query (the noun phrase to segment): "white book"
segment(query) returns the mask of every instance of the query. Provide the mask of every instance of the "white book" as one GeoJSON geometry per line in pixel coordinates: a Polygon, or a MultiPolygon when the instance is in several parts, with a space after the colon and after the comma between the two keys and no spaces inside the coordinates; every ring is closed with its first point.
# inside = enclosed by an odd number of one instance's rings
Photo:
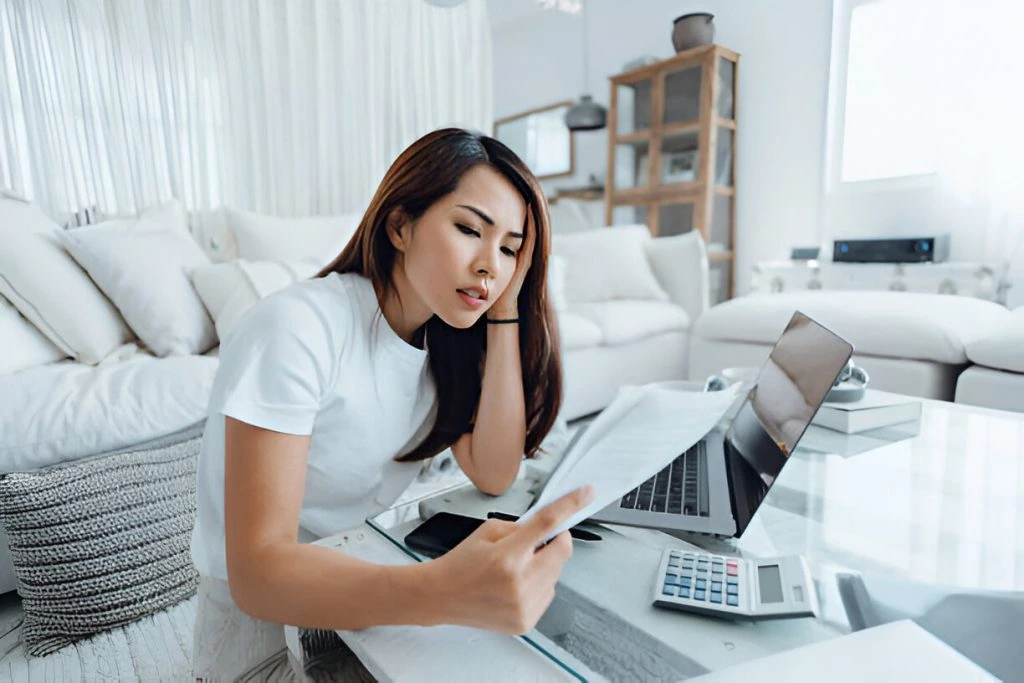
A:
{"type": "Polygon", "coordinates": [[[861,400],[847,403],[824,402],[812,421],[814,424],[848,434],[852,434],[919,419],[921,415],[921,402],[918,398],[869,389],[861,400]]]}

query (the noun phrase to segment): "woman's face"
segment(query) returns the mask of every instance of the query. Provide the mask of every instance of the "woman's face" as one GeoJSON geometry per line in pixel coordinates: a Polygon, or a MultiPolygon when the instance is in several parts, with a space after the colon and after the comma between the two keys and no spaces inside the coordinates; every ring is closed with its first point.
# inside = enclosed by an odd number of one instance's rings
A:
{"type": "Polygon", "coordinates": [[[464,175],[454,191],[436,202],[417,220],[391,232],[392,242],[402,254],[395,267],[403,269],[409,291],[401,291],[403,307],[407,314],[423,316],[423,322],[434,314],[455,328],[470,328],[497,301],[508,285],[516,268],[517,254],[522,246],[526,211],[525,203],[512,184],[498,172],[488,166],[476,166],[464,175]]]}

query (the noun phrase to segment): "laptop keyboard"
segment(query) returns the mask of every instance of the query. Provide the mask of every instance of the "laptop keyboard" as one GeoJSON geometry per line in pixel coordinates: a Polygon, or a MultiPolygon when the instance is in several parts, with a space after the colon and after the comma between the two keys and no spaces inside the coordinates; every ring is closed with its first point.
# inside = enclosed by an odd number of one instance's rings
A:
{"type": "Polygon", "coordinates": [[[709,516],[707,461],[706,441],[701,440],[693,447],[678,457],[668,466],[623,497],[620,502],[620,508],[705,517],[709,516]]]}

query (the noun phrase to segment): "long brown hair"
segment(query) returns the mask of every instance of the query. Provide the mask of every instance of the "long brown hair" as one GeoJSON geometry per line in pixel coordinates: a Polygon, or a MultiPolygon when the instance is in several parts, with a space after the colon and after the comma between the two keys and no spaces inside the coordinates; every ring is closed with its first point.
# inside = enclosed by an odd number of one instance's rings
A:
{"type": "MultiPolygon", "coordinates": [[[[546,198],[531,170],[505,145],[486,135],[456,128],[447,128],[428,133],[402,152],[386,173],[354,235],[344,249],[318,276],[334,273],[356,273],[370,279],[380,300],[395,292],[392,274],[397,254],[385,231],[388,219],[394,209],[401,209],[412,222],[419,218],[438,200],[454,191],[464,173],[479,165],[489,166],[510,181],[522,196],[537,232],[532,262],[518,298],[519,336],[527,431],[525,445],[525,455],[532,457],[551,428],[561,407],[562,375],[556,321],[546,290],[547,265],[550,245],[550,226],[546,198]]],[[[437,389],[437,415],[432,430],[418,446],[396,458],[400,461],[418,461],[438,454],[470,430],[479,403],[487,337],[484,317],[468,329],[456,329],[433,315],[425,325],[429,364],[437,389]]]]}

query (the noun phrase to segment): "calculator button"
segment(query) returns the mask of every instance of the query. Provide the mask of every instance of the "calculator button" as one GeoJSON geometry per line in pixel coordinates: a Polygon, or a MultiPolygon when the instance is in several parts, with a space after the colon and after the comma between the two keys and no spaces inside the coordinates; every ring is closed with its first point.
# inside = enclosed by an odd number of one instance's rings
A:
{"type": "Polygon", "coordinates": [[[712,581],[711,586],[711,590],[714,591],[718,591],[718,592],[722,591],[723,585],[721,581],[712,581]]]}
{"type": "Polygon", "coordinates": [[[727,595],[727,604],[734,607],[738,606],[738,596],[734,595],[727,595]]]}
{"type": "Polygon", "coordinates": [[[712,591],[710,594],[710,601],[716,603],[722,603],[722,593],[720,592],[712,591]]]}
{"type": "Polygon", "coordinates": [[[675,574],[671,573],[666,573],[664,580],[665,585],[670,584],[676,585],[679,583],[678,578],[675,574]]]}
{"type": "Polygon", "coordinates": [[[738,596],[738,585],[734,584],[729,584],[727,587],[727,594],[734,596],[738,596]]]}
{"type": "Polygon", "coordinates": [[[688,576],[680,576],[677,582],[678,585],[689,588],[691,585],[692,578],[688,576]]]}
{"type": "Polygon", "coordinates": [[[703,590],[707,588],[707,580],[699,577],[696,581],[696,589],[703,590]]]}
{"type": "Polygon", "coordinates": [[[677,590],[674,584],[665,583],[663,587],[663,595],[672,596],[676,594],[677,590]]]}
{"type": "Polygon", "coordinates": [[[678,592],[678,597],[683,598],[689,599],[690,595],[690,589],[688,585],[683,587],[679,587],[678,592]]]}
{"type": "Polygon", "coordinates": [[[681,565],[682,569],[689,570],[693,570],[694,566],[691,560],[684,560],[682,564],[681,565]]]}
{"type": "Polygon", "coordinates": [[[670,558],[676,559],[680,558],[682,554],[680,552],[676,551],[671,551],[670,554],[670,558]]]}
{"type": "Polygon", "coordinates": [[[738,568],[734,566],[731,566],[727,568],[727,574],[730,576],[738,576],[738,568]]]}
{"type": "Polygon", "coordinates": [[[730,576],[726,579],[728,585],[738,585],[738,580],[736,577],[730,576]]]}
{"type": "Polygon", "coordinates": [[[694,600],[705,601],[705,590],[695,590],[693,597],[694,600]]]}

